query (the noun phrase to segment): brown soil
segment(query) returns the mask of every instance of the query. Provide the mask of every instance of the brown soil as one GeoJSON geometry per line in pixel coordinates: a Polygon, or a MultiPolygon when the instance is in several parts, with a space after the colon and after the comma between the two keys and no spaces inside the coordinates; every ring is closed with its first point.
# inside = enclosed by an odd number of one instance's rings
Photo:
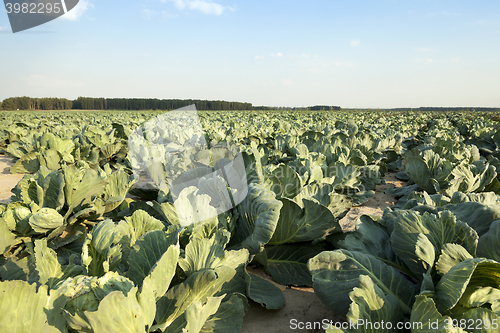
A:
{"type": "Polygon", "coordinates": [[[10,198],[12,194],[11,189],[16,186],[16,185],[23,176],[22,174],[10,174],[10,167],[15,164],[13,160],[10,156],[0,155],[0,203],[10,203],[10,198]]]}
{"type": "MultiPolygon", "coordinates": [[[[345,321],[342,317],[335,314],[326,307],[314,293],[313,288],[306,288],[288,287],[277,284],[261,270],[248,267],[246,271],[257,275],[271,282],[283,291],[286,302],[285,306],[279,310],[267,310],[262,306],[254,302],[250,301],[250,308],[244,317],[241,333],[258,333],[262,332],[279,333],[287,333],[293,331],[294,324],[312,322],[321,322],[326,319],[334,322],[345,321]]],[[[325,332],[321,329],[313,329],[311,330],[298,330],[302,332],[325,332]]]]}
{"type": "Polygon", "coordinates": [[[396,173],[388,173],[385,174],[385,184],[381,184],[376,187],[375,195],[362,205],[358,207],[353,207],[344,218],[339,221],[344,231],[345,232],[354,230],[355,223],[358,218],[363,215],[377,215],[381,216],[385,208],[395,204],[397,200],[395,200],[393,196],[383,193],[388,189],[396,187],[403,187],[407,183],[399,180],[395,176],[396,173]]]}

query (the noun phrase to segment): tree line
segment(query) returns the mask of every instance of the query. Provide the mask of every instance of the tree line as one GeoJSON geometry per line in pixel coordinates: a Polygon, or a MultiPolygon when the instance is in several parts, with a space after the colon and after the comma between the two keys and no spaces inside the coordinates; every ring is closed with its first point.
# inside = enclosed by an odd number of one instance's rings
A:
{"type": "Polygon", "coordinates": [[[130,98],[103,98],[79,97],[75,100],[70,100],[63,98],[34,98],[23,96],[25,97],[13,97],[5,99],[0,105],[0,110],[69,110],[73,109],[78,110],[172,110],[194,104],[198,110],[253,110],[252,103],[232,102],[218,100],[214,101],[206,100],[198,100],[190,99],[186,100],[174,99],[152,99],[130,98]]]}
{"type": "Polygon", "coordinates": [[[63,98],[34,98],[23,96],[25,97],[14,97],[8,98],[4,100],[0,104],[0,110],[65,110],[72,109],[73,105],[73,101],[63,98]]]}

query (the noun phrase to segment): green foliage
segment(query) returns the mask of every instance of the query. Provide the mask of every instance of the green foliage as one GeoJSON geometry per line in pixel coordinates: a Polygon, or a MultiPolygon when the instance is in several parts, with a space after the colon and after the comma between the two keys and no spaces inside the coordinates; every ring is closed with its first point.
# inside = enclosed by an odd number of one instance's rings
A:
{"type": "MultiPolygon", "coordinates": [[[[141,175],[136,180],[131,170],[143,156],[129,157],[128,140],[136,128],[159,113],[149,112],[1,113],[0,118],[0,152],[16,159],[12,172],[27,173],[12,191],[12,202],[0,208],[0,327],[11,332],[33,331],[50,332],[239,332],[250,299],[268,309],[280,309],[286,304],[282,291],[270,282],[246,271],[247,265],[260,266],[282,285],[311,286],[328,308],[352,321],[390,322],[407,321],[436,322],[438,332],[462,332],[475,330],[445,327],[450,321],[489,319],[492,324],[500,314],[499,292],[500,228],[500,184],[497,173],[500,168],[500,133],[489,116],[466,119],[459,113],[407,113],[404,117],[390,113],[342,112],[200,112],[205,138],[213,151],[202,150],[182,160],[157,158],[148,168],[150,179],[141,175]],[[339,221],[354,206],[364,205],[389,171],[399,171],[398,177],[407,181],[407,187],[391,191],[402,199],[381,216],[361,216],[353,232],[343,233],[339,221]],[[240,150],[244,168],[232,166],[229,155],[240,150]],[[196,180],[198,188],[175,186],[196,180]],[[179,177],[170,183],[168,171],[179,177]],[[239,185],[228,189],[225,181],[239,185]],[[237,183],[246,175],[248,184],[237,183]],[[160,189],[150,185],[169,184],[160,189]],[[131,189],[139,181],[142,187],[131,189]]],[[[149,107],[141,100],[79,99],[81,106],[110,108],[128,102],[126,109],[149,107]]],[[[156,157],[166,155],[165,146],[139,151],[156,157]]],[[[368,327],[343,332],[376,332],[368,327]]],[[[180,140],[189,140],[188,130],[178,135],[180,140]]],[[[168,151],[176,151],[181,148],[169,142],[168,151]]],[[[434,331],[425,327],[414,332],[434,331]]],[[[493,326],[482,331],[495,331],[493,326]]]]}
{"type": "Polygon", "coordinates": [[[423,322],[424,328],[414,332],[430,332],[440,329],[444,332],[459,332],[461,327],[453,328],[451,323],[466,319],[489,319],[490,326],[485,331],[495,331],[491,325],[498,316],[498,272],[500,265],[496,260],[500,242],[496,234],[498,217],[496,195],[492,194],[479,195],[456,192],[451,198],[435,195],[431,196],[424,192],[420,194],[413,194],[403,210],[386,209],[382,218],[363,217],[356,223],[356,230],[335,243],[344,249],[321,253],[309,260],[308,266],[311,272],[315,291],[325,304],[335,311],[342,311],[352,320],[362,319],[370,321],[382,320],[423,322]],[[396,314],[403,314],[403,317],[391,318],[396,314]],[[367,290],[361,293],[358,284],[367,290]]]}

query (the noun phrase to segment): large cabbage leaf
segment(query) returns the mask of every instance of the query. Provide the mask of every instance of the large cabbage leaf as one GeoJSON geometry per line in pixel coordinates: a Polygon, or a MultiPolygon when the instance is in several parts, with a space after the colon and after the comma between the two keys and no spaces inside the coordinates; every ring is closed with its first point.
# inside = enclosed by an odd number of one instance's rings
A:
{"type": "Polygon", "coordinates": [[[275,231],[278,222],[280,210],[283,204],[275,198],[275,194],[261,185],[255,184],[250,184],[249,187],[248,195],[238,207],[239,218],[237,222],[236,230],[231,241],[230,245],[236,248],[244,248],[248,249],[251,255],[256,254],[262,251],[264,247],[272,237],[275,231]]]}
{"type": "Polygon", "coordinates": [[[65,320],[61,313],[66,302],[65,297],[61,297],[59,293],[53,290],[49,293],[47,285],[37,288],[36,284],[29,284],[24,281],[1,281],[0,287],[0,326],[4,332],[34,332],[53,333],[68,332],[65,320]]]}
{"type": "Polygon", "coordinates": [[[401,272],[369,254],[361,252],[342,250],[336,250],[334,251],[325,251],[310,259],[308,265],[312,275],[314,289],[319,298],[331,309],[340,313],[347,314],[351,301],[349,298],[349,294],[358,283],[359,275],[365,275],[370,277],[379,288],[383,291],[385,295],[392,295],[398,302],[398,308],[405,313],[410,313],[416,292],[417,294],[417,286],[408,280],[401,272]]]}
{"type": "Polygon", "coordinates": [[[299,207],[295,202],[289,199],[283,198],[279,200],[283,203],[281,208],[278,222],[274,233],[271,239],[268,243],[270,245],[278,245],[288,243],[311,241],[328,236],[330,234],[343,231],[337,220],[329,209],[316,201],[304,199],[303,202],[304,208],[299,207]]]}

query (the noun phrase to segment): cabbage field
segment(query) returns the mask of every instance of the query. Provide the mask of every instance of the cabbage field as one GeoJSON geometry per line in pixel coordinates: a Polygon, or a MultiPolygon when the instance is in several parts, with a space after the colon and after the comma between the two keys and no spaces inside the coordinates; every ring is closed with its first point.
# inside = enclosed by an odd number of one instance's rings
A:
{"type": "Polygon", "coordinates": [[[272,283],[247,271],[247,267],[259,267],[283,286],[311,286],[325,307],[344,317],[347,323],[372,322],[380,325],[321,327],[321,332],[499,332],[500,319],[500,133],[497,114],[473,112],[312,112],[240,111],[198,112],[203,131],[178,130],[166,140],[163,135],[170,130],[162,118],[166,111],[0,112],[0,153],[17,159],[10,172],[25,174],[13,190],[10,204],[0,204],[0,332],[222,332],[239,332],[250,303],[255,302],[270,310],[283,308],[285,301],[281,290],[272,283]],[[364,215],[357,220],[355,230],[344,233],[339,222],[353,207],[361,206],[371,198],[387,173],[393,173],[407,185],[386,191],[398,199],[397,204],[385,209],[382,216],[364,215]],[[185,143],[202,142],[206,147],[190,152],[185,143]]]}

